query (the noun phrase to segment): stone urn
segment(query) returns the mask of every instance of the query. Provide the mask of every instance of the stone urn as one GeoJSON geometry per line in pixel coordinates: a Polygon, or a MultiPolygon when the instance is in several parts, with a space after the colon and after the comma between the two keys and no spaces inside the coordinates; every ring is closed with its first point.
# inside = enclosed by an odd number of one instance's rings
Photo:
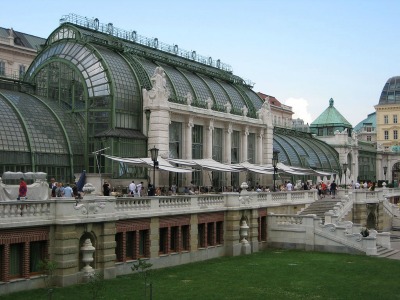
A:
{"type": "Polygon", "coordinates": [[[84,277],[89,277],[93,275],[94,274],[94,270],[90,265],[91,262],[93,262],[93,254],[95,251],[95,247],[93,247],[90,239],[89,238],[85,240],[85,241],[80,249],[82,253],[82,262],[86,265],[81,269],[84,273],[84,277]]]}

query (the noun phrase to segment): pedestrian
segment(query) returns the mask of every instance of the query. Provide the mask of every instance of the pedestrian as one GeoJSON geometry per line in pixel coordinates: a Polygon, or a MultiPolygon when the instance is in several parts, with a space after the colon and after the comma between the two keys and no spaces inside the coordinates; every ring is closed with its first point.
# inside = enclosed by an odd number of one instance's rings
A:
{"type": "Polygon", "coordinates": [[[330,193],[332,198],[335,198],[336,195],[337,185],[334,180],[330,185],[330,193]]]}
{"type": "Polygon", "coordinates": [[[103,188],[103,195],[106,196],[110,196],[110,186],[108,182],[106,181],[104,181],[103,188]]]}
{"type": "Polygon", "coordinates": [[[291,182],[289,180],[288,183],[286,185],[286,190],[288,191],[292,191],[293,190],[293,186],[291,182]]]}
{"type": "Polygon", "coordinates": [[[143,185],[143,182],[139,182],[141,183],[137,184],[136,188],[138,197],[141,197],[143,185]]]}
{"type": "Polygon", "coordinates": [[[27,185],[23,178],[20,178],[19,192],[17,200],[20,200],[22,196],[23,197],[25,198],[27,193],[27,185]]]}
{"type": "Polygon", "coordinates": [[[321,198],[325,198],[326,193],[327,189],[327,185],[322,181],[321,183],[321,187],[322,191],[321,198]]]}
{"type": "Polygon", "coordinates": [[[176,195],[177,186],[174,184],[173,183],[171,187],[172,195],[176,195]]]}
{"type": "Polygon", "coordinates": [[[136,185],[133,180],[129,185],[129,194],[133,196],[134,196],[134,195],[136,191],[136,185]]]}
{"type": "Polygon", "coordinates": [[[64,192],[64,197],[74,197],[74,193],[72,188],[71,188],[69,183],[67,183],[65,188],[64,189],[63,194],[64,192]]]}

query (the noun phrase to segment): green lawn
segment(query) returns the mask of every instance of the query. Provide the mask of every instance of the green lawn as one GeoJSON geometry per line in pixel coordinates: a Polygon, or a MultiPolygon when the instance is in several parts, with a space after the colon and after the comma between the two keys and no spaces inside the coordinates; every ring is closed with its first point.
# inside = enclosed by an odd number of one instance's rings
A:
{"type": "MultiPolygon", "coordinates": [[[[281,250],[269,250],[250,255],[237,257],[224,257],[203,262],[156,270],[152,271],[151,278],[153,289],[153,299],[172,299],[176,300],[185,299],[195,300],[228,299],[321,299],[377,299],[381,300],[390,299],[400,299],[400,261],[355,255],[281,250]]],[[[132,274],[101,282],[98,286],[87,284],[55,289],[52,299],[93,299],[93,289],[102,294],[96,299],[144,299],[144,286],[143,279],[136,274],[132,274]]],[[[0,298],[5,300],[32,299],[47,299],[46,290],[40,289],[7,295],[0,298]]]]}

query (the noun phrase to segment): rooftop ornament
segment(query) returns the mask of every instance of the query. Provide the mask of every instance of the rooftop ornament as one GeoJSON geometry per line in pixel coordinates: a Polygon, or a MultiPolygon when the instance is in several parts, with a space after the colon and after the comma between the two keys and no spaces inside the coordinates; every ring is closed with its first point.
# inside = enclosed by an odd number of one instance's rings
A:
{"type": "MultiPolygon", "coordinates": [[[[232,72],[232,68],[230,65],[223,63],[219,60],[214,60],[210,57],[197,54],[196,51],[189,51],[182,49],[176,45],[170,45],[161,42],[156,38],[150,38],[140,35],[135,31],[127,31],[113,26],[113,23],[100,23],[98,18],[89,18],[70,13],[72,14],[65,15],[60,18],[60,24],[69,23],[75,24],[86,28],[104,33],[149,47],[150,47],[197,62],[209,66],[214,67],[227,72],[232,72]]],[[[250,80],[244,83],[249,84],[250,80]]]]}

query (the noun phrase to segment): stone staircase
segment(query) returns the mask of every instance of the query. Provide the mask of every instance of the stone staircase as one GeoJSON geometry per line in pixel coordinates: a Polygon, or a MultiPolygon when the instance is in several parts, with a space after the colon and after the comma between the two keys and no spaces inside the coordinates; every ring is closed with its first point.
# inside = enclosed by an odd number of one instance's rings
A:
{"type": "Polygon", "coordinates": [[[393,249],[388,249],[379,245],[377,245],[377,256],[379,257],[388,258],[392,258],[390,257],[396,254],[399,253],[399,250],[393,249]]]}
{"type": "Polygon", "coordinates": [[[299,213],[299,215],[303,215],[314,214],[318,216],[324,223],[325,219],[325,213],[333,209],[337,202],[340,202],[340,199],[336,198],[335,199],[327,198],[323,198],[312,203],[306,208],[299,213]]]}

